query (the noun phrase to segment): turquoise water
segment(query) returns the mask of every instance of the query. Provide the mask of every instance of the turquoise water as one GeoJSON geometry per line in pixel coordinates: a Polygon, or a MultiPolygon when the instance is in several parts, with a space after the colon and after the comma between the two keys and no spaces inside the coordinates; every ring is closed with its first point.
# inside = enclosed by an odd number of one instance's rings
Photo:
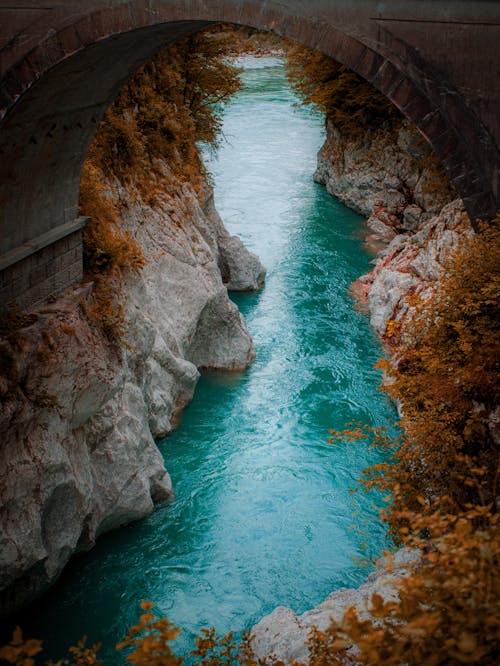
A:
{"type": "Polygon", "coordinates": [[[297,108],[277,59],[245,59],[245,88],[227,111],[223,131],[227,140],[208,166],[213,175],[218,208],[230,231],[240,235],[250,249],[259,255],[268,270],[266,286],[260,293],[232,295],[246,318],[257,348],[257,358],[247,373],[205,373],[177,431],[159,443],[175,487],[176,499],[159,507],[151,517],[101,538],[94,551],[74,561],[44,600],[20,618],[27,635],[44,638],[50,656],[57,657],[84,633],[93,641],[104,641],[105,664],[121,663],[111,648],[137,619],[139,600],[147,599],[184,630],[178,652],[187,655],[192,634],[202,626],[215,625],[219,631],[247,628],[279,604],[301,612],[317,604],[336,587],[358,585],[369,572],[357,559],[377,556],[387,544],[374,499],[361,493],[350,495],[361,469],[380,458],[360,444],[328,445],[328,431],[355,419],[374,425],[388,425],[395,414],[378,389],[379,377],[373,366],[381,352],[365,316],[355,310],[346,290],[351,282],[370,267],[361,239],[362,219],[335,200],[311,180],[317,151],[323,140],[323,119],[309,109],[297,108]]]}

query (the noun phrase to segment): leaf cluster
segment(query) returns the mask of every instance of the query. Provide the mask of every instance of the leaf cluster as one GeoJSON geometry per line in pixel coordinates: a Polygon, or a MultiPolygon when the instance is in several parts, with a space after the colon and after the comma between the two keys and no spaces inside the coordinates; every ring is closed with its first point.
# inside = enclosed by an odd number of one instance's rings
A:
{"type": "MultiPolygon", "coordinates": [[[[183,666],[184,658],[175,654],[173,644],[181,631],[166,618],[157,617],[150,602],[142,602],[140,606],[144,612],[140,616],[138,622],[129,629],[124,639],[116,645],[116,651],[123,652],[125,662],[139,666],[183,666]]],[[[191,652],[191,656],[196,658],[195,665],[200,666],[258,666],[250,644],[250,636],[244,634],[240,641],[231,631],[226,635],[218,635],[214,628],[201,630],[195,642],[197,647],[191,652]]],[[[10,644],[0,648],[0,662],[17,666],[35,666],[34,657],[42,652],[42,642],[38,640],[24,640],[21,629],[17,626],[10,644]]],[[[87,648],[87,637],[83,637],[77,645],[68,648],[68,656],[60,659],[56,662],[52,660],[45,662],[46,666],[100,666],[103,662],[97,657],[102,644],[96,644],[87,648]]],[[[274,660],[267,662],[269,666],[279,665],[274,660]]]]}
{"type": "Polygon", "coordinates": [[[356,136],[369,129],[377,127],[386,122],[399,123],[402,117],[398,109],[381,93],[365,80],[347,67],[320,52],[293,44],[287,52],[286,61],[287,75],[292,87],[305,103],[315,105],[346,136],[356,136]]]}
{"type": "Polygon", "coordinates": [[[166,47],[141,67],[124,87],[105,115],[89,151],[89,159],[108,178],[115,177],[123,184],[133,183],[146,198],[158,178],[165,187],[162,162],[167,162],[170,170],[180,179],[191,181],[203,170],[196,142],[216,143],[221,132],[223,107],[241,87],[240,70],[234,66],[228,57],[236,48],[237,38],[231,33],[213,28],[192,35],[166,47]]]}

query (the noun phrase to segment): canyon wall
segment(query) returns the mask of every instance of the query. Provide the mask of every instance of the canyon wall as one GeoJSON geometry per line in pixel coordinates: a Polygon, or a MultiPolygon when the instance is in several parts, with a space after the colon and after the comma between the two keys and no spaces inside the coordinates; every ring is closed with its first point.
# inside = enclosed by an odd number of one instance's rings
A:
{"type": "Polygon", "coordinates": [[[352,285],[352,295],[367,304],[372,326],[380,336],[384,336],[388,321],[399,321],[409,313],[412,296],[430,297],[447,255],[460,241],[461,235],[473,233],[470,222],[461,201],[452,189],[446,176],[418,131],[407,122],[396,125],[385,125],[349,139],[343,138],[331,124],[327,129],[327,140],[319,153],[315,181],[326,185],[327,191],[367,218],[367,243],[376,254],[373,271],[363,276],[352,285]]]}
{"type": "Polygon", "coordinates": [[[171,480],[154,439],[170,432],[180,411],[192,397],[201,367],[242,371],[256,355],[246,325],[236,306],[229,300],[227,290],[252,290],[261,287],[265,272],[257,257],[248,252],[238,238],[229,235],[218,216],[208,187],[199,197],[187,183],[172,194],[162,196],[154,208],[129,201],[121,214],[120,225],[141,245],[147,264],[141,271],[123,271],[119,300],[125,314],[125,335],[120,342],[110,340],[90,316],[94,285],[85,284],[56,301],[26,314],[18,313],[2,326],[0,341],[0,609],[6,615],[45,590],[58,576],[73,553],[90,549],[100,534],[149,514],[155,502],[172,496],[171,480]]]}

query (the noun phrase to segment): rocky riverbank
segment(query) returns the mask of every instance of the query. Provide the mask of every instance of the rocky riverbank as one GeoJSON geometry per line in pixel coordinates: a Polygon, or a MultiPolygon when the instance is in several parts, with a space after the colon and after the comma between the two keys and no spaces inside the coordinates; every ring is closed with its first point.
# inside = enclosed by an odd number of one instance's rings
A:
{"type": "Polygon", "coordinates": [[[14,327],[0,338],[0,359],[3,371],[0,383],[0,507],[0,607],[6,615],[41,593],[57,578],[72,554],[91,548],[99,534],[147,515],[155,503],[172,495],[171,481],[154,439],[170,432],[180,411],[192,397],[201,368],[243,370],[255,356],[252,341],[237,307],[228,299],[227,290],[251,290],[261,287],[265,272],[256,256],[246,250],[239,239],[229,235],[218,216],[208,187],[200,197],[187,183],[175,192],[161,197],[155,207],[128,203],[119,223],[141,245],[147,264],[142,270],[123,273],[120,299],[125,315],[125,336],[120,343],[112,342],[86,315],[94,297],[92,284],[85,285],[11,323],[14,327]]]}
{"type": "MultiPolygon", "coordinates": [[[[404,121],[400,126],[386,125],[355,137],[345,138],[331,124],[327,126],[327,139],[319,154],[315,180],[327,187],[327,191],[367,218],[366,242],[376,254],[373,270],[355,281],[351,287],[352,295],[367,308],[372,327],[388,345],[387,350],[391,355],[391,327],[411,316],[413,299],[416,295],[424,299],[431,298],[447,256],[464,235],[473,233],[470,223],[461,201],[452,190],[427,146],[415,128],[404,121]]],[[[397,581],[407,572],[407,565],[415,560],[415,554],[399,550],[394,556],[391,567],[387,569],[383,560],[358,589],[338,589],[317,607],[298,617],[290,608],[280,607],[264,618],[252,629],[254,650],[259,658],[272,654],[286,663],[296,660],[308,664],[308,651],[305,644],[313,626],[325,631],[331,619],[340,620],[350,606],[354,606],[361,617],[368,612],[372,595],[377,594],[387,601],[397,595],[397,581]]],[[[354,647],[349,650],[345,664],[356,664],[354,647]]]]}
{"type": "MultiPolygon", "coordinates": [[[[261,658],[273,655],[287,663],[294,661],[308,664],[308,653],[307,642],[311,631],[314,627],[322,631],[326,630],[333,619],[340,622],[348,609],[353,606],[359,611],[360,618],[366,616],[373,595],[377,594],[386,602],[397,599],[396,584],[406,569],[417,561],[418,554],[402,549],[395,554],[390,564],[383,560],[379,562],[376,570],[371,573],[358,589],[342,588],[331,593],[321,604],[299,616],[288,607],[278,607],[269,615],[263,618],[251,631],[254,635],[253,646],[256,657],[261,658]]],[[[351,647],[346,664],[355,664],[356,647],[351,647]]]]}
{"type": "Polygon", "coordinates": [[[418,131],[406,121],[396,127],[390,125],[371,130],[358,137],[346,139],[332,126],[327,127],[327,140],[318,155],[318,167],[314,177],[317,182],[324,184],[330,193],[367,218],[367,243],[376,253],[373,271],[359,278],[350,288],[354,297],[367,304],[372,326],[381,337],[386,333],[387,321],[401,321],[410,312],[412,296],[430,297],[447,255],[459,242],[461,235],[472,233],[471,225],[462,203],[450,185],[446,176],[418,131]]]}

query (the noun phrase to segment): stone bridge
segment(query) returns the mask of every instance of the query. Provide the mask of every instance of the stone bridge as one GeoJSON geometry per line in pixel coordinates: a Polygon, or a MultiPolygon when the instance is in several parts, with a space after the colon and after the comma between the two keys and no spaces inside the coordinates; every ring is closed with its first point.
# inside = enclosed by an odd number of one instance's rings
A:
{"type": "Polygon", "coordinates": [[[223,21],[268,30],[326,53],[364,77],[390,98],[427,138],[445,166],[472,219],[492,216],[500,207],[499,193],[500,97],[500,2],[496,0],[354,0],[0,0],[0,308],[14,298],[22,308],[37,304],[78,282],[82,276],[81,228],[86,221],[78,216],[79,177],[87,149],[104,111],[131,73],[164,44],[204,27],[207,23],[223,21]]]}

